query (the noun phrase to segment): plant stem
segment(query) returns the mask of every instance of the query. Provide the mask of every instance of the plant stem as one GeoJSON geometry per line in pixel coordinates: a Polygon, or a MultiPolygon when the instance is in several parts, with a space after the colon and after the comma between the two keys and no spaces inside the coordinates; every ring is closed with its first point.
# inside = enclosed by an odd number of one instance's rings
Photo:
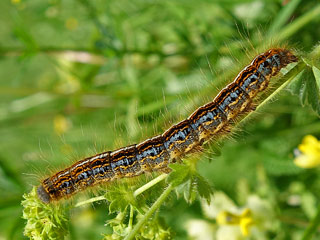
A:
{"type": "Polygon", "coordinates": [[[135,191],[133,195],[135,196],[133,197],[137,197],[140,194],[147,190],[159,182],[165,179],[168,175],[169,174],[162,174],[160,175],[146,184],[136,190],[135,191]]]}
{"type": "Polygon", "coordinates": [[[303,240],[307,240],[312,239],[312,235],[314,234],[317,229],[317,228],[320,224],[320,206],[319,204],[318,209],[316,215],[312,220],[309,225],[305,231],[303,236],[302,239],[303,240]]]}
{"type": "Polygon", "coordinates": [[[301,1],[302,0],[292,0],[284,7],[282,9],[277,16],[269,29],[267,34],[268,38],[272,38],[286,23],[290,18],[301,1]]]}
{"type": "Polygon", "coordinates": [[[165,190],[151,207],[146,213],[143,217],[143,218],[139,220],[139,221],[135,226],[128,236],[126,236],[125,240],[132,240],[140,229],[145,223],[152,215],[162,204],[174,188],[172,185],[169,185],[167,189],[165,190]]]}
{"type": "Polygon", "coordinates": [[[103,196],[99,196],[99,197],[90,198],[90,199],[83,201],[80,202],[75,205],[75,207],[77,207],[87,204],[98,201],[105,200],[107,199],[103,196]]]}
{"type": "Polygon", "coordinates": [[[278,35],[277,39],[281,41],[282,40],[287,39],[292,35],[302,28],[307,24],[312,21],[319,19],[320,13],[320,5],[319,5],[305,14],[300,17],[283,29],[278,35]]]}
{"type": "Polygon", "coordinates": [[[131,229],[132,229],[133,221],[134,207],[133,209],[132,205],[130,205],[130,215],[128,227],[131,229]]]}

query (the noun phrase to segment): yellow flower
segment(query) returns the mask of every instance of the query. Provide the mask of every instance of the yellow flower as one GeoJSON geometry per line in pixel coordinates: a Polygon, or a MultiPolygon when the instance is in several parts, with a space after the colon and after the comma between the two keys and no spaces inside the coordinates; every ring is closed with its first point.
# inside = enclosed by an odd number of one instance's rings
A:
{"type": "Polygon", "coordinates": [[[308,135],[303,138],[302,142],[298,147],[295,152],[296,157],[294,161],[294,164],[302,168],[312,168],[316,167],[320,165],[320,141],[318,141],[315,137],[311,135],[308,135]]]}
{"type": "Polygon", "coordinates": [[[275,221],[274,214],[274,209],[270,203],[254,194],[249,195],[247,196],[245,205],[240,207],[235,204],[225,193],[216,191],[209,205],[204,199],[201,204],[204,215],[209,219],[216,219],[216,224],[212,224],[212,222],[197,224],[193,221],[186,226],[190,237],[193,239],[206,239],[229,240],[242,240],[250,238],[255,239],[267,239],[266,235],[268,231],[273,231],[275,221]],[[210,238],[204,237],[210,235],[210,238]]]}
{"type": "Polygon", "coordinates": [[[234,214],[230,212],[226,211],[221,211],[218,215],[216,219],[218,224],[221,225],[239,225],[239,226],[243,235],[244,236],[248,236],[250,232],[249,228],[254,222],[252,214],[250,209],[248,208],[247,208],[240,214],[234,214]]]}

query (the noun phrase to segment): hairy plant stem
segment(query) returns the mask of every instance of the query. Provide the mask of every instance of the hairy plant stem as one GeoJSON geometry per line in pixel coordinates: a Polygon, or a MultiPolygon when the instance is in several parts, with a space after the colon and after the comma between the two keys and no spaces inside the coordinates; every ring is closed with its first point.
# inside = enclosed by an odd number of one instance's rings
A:
{"type": "Polygon", "coordinates": [[[131,231],[133,224],[134,207],[133,209],[132,205],[130,205],[130,216],[128,226],[131,231]]]}
{"type": "MultiPolygon", "coordinates": [[[[147,190],[156,184],[165,179],[168,175],[169,174],[162,174],[157,177],[144,185],[136,190],[135,191],[133,195],[136,197],[140,194],[147,190]]],[[[107,199],[103,196],[99,196],[97,197],[91,198],[77,203],[74,207],[79,207],[86,204],[92,203],[98,201],[105,200],[107,199]]]]}
{"type": "Polygon", "coordinates": [[[97,197],[91,198],[84,201],[78,202],[75,206],[75,207],[79,207],[86,204],[92,203],[98,201],[105,200],[107,199],[103,196],[99,196],[97,197]]]}
{"type": "Polygon", "coordinates": [[[134,191],[134,197],[136,197],[140,194],[147,190],[156,184],[165,179],[168,175],[169,174],[162,174],[160,175],[154,179],[147,183],[141,187],[134,191]]]}
{"type": "Polygon", "coordinates": [[[174,188],[171,184],[167,187],[167,188],[159,197],[156,201],[146,213],[139,221],[134,227],[132,231],[129,234],[124,240],[131,240],[135,238],[135,236],[140,229],[148,220],[157,209],[159,209],[162,204],[174,188]]]}

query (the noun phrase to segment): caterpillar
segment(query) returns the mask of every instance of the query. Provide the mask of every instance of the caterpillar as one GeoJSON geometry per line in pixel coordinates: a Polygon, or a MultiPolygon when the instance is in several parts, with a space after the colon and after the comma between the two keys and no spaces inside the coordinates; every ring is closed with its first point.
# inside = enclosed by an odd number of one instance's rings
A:
{"type": "Polygon", "coordinates": [[[243,69],[235,78],[232,82],[222,89],[212,101],[198,108],[186,119],[174,125],[163,133],[146,140],[140,143],[128,146],[112,151],[108,151],[86,158],[75,163],[71,166],[43,180],[41,184],[37,189],[37,195],[42,202],[48,203],[66,198],[91,186],[121,178],[138,176],[146,172],[159,171],[168,171],[168,164],[176,162],[188,154],[196,151],[206,142],[221,134],[229,128],[239,116],[254,110],[254,101],[257,95],[266,89],[270,81],[271,77],[277,75],[281,69],[285,67],[289,64],[298,61],[298,58],[289,50],[281,48],[273,48],[255,57],[250,64],[243,69]]]}

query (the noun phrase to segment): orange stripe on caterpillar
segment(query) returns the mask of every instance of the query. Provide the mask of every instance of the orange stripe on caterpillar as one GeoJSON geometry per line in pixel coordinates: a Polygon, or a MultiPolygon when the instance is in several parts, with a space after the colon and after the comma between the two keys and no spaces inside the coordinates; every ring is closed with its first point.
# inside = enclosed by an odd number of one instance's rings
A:
{"type": "Polygon", "coordinates": [[[289,50],[278,48],[273,48],[255,57],[249,65],[244,68],[232,82],[219,92],[212,102],[198,108],[186,119],[174,125],[162,134],[146,140],[143,142],[112,151],[105,152],[79,161],[67,168],[42,181],[37,190],[38,195],[41,200],[46,203],[68,197],[91,186],[121,178],[138,176],[145,172],[158,171],[166,171],[169,163],[175,162],[185,156],[185,155],[194,151],[205,142],[216,136],[221,135],[226,128],[231,125],[237,117],[252,110],[252,103],[257,95],[259,93],[266,89],[272,76],[277,75],[282,68],[293,62],[297,62],[298,58],[289,50]]]}

